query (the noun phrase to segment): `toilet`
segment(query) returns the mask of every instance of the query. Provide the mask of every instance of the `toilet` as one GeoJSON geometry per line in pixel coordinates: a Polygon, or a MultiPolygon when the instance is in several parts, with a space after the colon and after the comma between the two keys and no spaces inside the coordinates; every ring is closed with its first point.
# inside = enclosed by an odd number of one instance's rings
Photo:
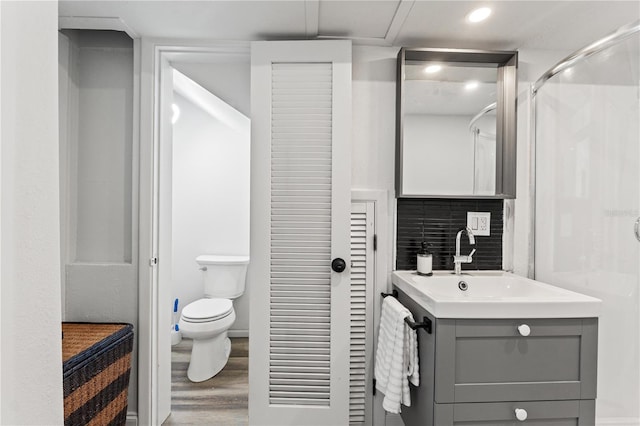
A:
{"type": "Polygon", "coordinates": [[[236,319],[232,301],[244,293],[246,273],[249,262],[249,256],[200,255],[196,259],[203,276],[204,292],[204,298],[194,301],[183,308],[179,322],[179,327],[184,337],[193,339],[193,346],[187,374],[188,379],[193,382],[200,382],[210,379],[223,369],[228,360],[231,349],[231,345],[227,332],[236,319]]]}

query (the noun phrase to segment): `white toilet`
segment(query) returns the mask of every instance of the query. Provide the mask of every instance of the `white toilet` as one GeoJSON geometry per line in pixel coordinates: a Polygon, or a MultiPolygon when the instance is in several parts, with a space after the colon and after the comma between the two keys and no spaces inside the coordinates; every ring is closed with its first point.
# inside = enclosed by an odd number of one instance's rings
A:
{"type": "Polygon", "coordinates": [[[183,308],[179,322],[179,327],[184,337],[193,339],[193,346],[187,376],[193,382],[205,381],[214,376],[223,369],[228,360],[231,348],[230,340],[227,335],[227,331],[235,321],[236,317],[232,301],[244,293],[246,273],[249,262],[249,256],[200,255],[195,259],[203,272],[204,298],[194,301],[183,308]]]}

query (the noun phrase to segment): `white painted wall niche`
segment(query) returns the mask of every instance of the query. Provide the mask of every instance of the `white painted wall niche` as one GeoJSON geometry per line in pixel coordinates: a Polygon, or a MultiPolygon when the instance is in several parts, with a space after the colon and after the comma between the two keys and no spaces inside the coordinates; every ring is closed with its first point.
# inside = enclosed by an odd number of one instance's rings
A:
{"type": "MultiPolygon", "coordinates": [[[[136,42],[123,32],[96,30],[62,30],[58,38],[59,65],[60,179],[60,216],[63,320],[68,321],[91,322],[124,322],[133,324],[136,340],[138,337],[137,222],[137,167],[135,166],[137,146],[136,123],[137,109],[136,42]]],[[[128,411],[131,418],[137,414],[137,343],[134,342],[129,390],[128,411]]]]}

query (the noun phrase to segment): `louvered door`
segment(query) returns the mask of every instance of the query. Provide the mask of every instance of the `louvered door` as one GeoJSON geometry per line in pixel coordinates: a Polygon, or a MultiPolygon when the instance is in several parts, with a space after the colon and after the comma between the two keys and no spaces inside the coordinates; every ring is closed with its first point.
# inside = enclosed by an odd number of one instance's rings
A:
{"type": "Polygon", "coordinates": [[[371,385],[372,381],[371,370],[373,341],[373,312],[372,293],[374,277],[374,254],[373,241],[375,229],[374,216],[374,202],[352,202],[351,217],[351,256],[350,325],[350,378],[349,401],[349,422],[351,426],[371,424],[371,385]]]}
{"type": "Polygon", "coordinates": [[[251,202],[251,261],[248,278],[251,289],[249,418],[252,425],[335,425],[348,423],[349,380],[349,266],[342,272],[331,271],[332,259],[341,258],[349,263],[351,65],[351,47],[348,41],[315,41],[311,42],[259,42],[252,44],[252,167],[251,202]]]}

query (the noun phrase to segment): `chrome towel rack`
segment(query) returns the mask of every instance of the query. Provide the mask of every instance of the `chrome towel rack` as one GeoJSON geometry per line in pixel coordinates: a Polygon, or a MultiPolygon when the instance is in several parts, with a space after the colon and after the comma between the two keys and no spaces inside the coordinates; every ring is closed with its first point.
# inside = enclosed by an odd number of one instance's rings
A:
{"type": "MultiPolygon", "coordinates": [[[[411,321],[407,316],[404,321],[411,329],[415,330],[420,329],[424,329],[428,334],[432,334],[432,322],[427,316],[423,316],[422,322],[417,322],[411,321]]],[[[381,295],[384,298],[388,296],[395,297],[397,300],[398,296],[398,291],[394,289],[391,293],[386,293],[382,292],[381,295]]]]}

